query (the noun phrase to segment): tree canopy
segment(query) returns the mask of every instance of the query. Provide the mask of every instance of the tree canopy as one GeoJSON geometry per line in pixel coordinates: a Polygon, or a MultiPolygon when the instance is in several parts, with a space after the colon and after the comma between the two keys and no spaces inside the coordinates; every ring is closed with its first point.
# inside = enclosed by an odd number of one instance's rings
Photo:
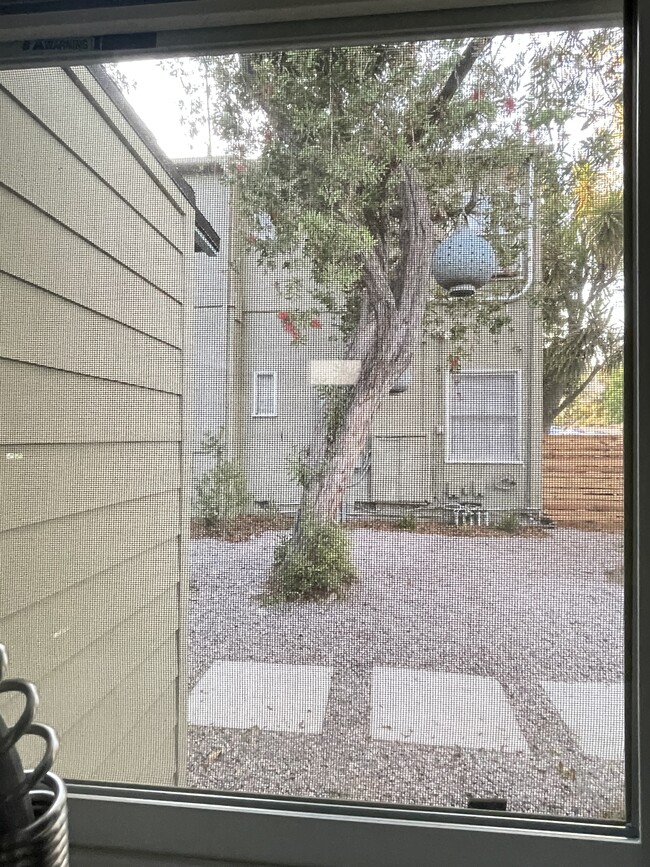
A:
{"type": "MultiPolygon", "coordinates": [[[[427,194],[435,237],[440,239],[464,212],[487,217],[486,234],[495,247],[504,273],[516,270],[523,244],[523,214],[516,188],[525,156],[534,152],[541,198],[542,282],[534,299],[541,309],[545,338],[545,421],[547,425],[575,399],[599,371],[617,366],[622,357],[621,284],[623,237],[621,153],[622,119],[622,32],[614,29],[386,45],[360,46],[202,58],[168,64],[186,88],[185,120],[194,134],[204,125],[227,152],[226,167],[252,223],[247,236],[263,263],[284,272],[289,304],[303,298],[307,282],[315,307],[303,314],[303,324],[320,309],[338,312],[341,331],[349,337],[358,325],[363,293],[359,280],[367,258],[376,248],[393,276],[390,292],[398,294],[401,221],[398,189],[404,164],[416,173],[427,194]],[[273,232],[259,231],[260,214],[272,222],[273,232]],[[310,281],[305,280],[305,259],[310,265],[310,281]]],[[[452,306],[430,286],[423,324],[435,329],[450,321],[459,354],[468,331],[486,326],[496,331],[509,321],[507,308],[480,297],[452,306]]],[[[293,336],[300,337],[300,313],[293,314],[293,336]]]]}
{"type": "MultiPolygon", "coordinates": [[[[211,140],[224,146],[226,173],[245,217],[244,234],[261,263],[283,274],[278,281],[292,310],[281,311],[283,327],[293,339],[301,339],[301,328],[324,310],[334,318],[349,358],[360,362],[359,378],[353,387],[325,393],[323,420],[313,442],[302,450],[298,474],[303,491],[293,536],[276,561],[273,574],[289,595],[307,587],[322,565],[314,560],[324,538],[331,542],[339,531],[327,529],[338,517],[355,469],[366,447],[378,409],[399,376],[407,370],[422,339],[443,329],[452,339],[452,359],[457,362],[474,333],[497,332],[509,324],[508,289],[525,283],[529,255],[538,254],[528,240],[531,196],[525,184],[529,164],[536,166],[535,227],[541,237],[541,281],[529,299],[538,306],[544,329],[544,391],[546,424],[574,400],[600,369],[620,363],[622,335],[616,323],[616,299],[622,259],[621,106],[621,32],[605,30],[297,50],[199,59],[192,66],[174,61],[169,69],[183,81],[188,100],[185,117],[192,131],[207,124],[211,140]],[[494,246],[501,269],[488,292],[452,301],[431,278],[431,255],[437,243],[464,221],[472,221],[494,246]]],[[[341,587],[349,581],[349,565],[341,538],[341,587]]]]}

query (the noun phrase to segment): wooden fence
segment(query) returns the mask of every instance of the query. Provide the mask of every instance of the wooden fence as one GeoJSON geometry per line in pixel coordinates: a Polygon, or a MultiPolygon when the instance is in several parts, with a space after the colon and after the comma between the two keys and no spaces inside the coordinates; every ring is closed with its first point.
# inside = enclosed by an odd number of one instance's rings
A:
{"type": "Polygon", "coordinates": [[[623,528],[623,437],[614,435],[592,436],[546,435],[544,443],[543,478],[544,496],[544,510],[558,525],[588,529],[620,532],[623,528]]]}

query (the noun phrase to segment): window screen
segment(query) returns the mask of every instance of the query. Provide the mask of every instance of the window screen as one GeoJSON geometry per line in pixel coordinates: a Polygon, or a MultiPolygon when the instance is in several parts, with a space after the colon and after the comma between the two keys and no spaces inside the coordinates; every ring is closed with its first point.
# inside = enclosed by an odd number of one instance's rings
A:
{"type": "Polygon", "coordinates": [[[489,798],[514,813],[619,821],[625,819],[623,409],[622,31],[606,29],[493,35],[123,63],[109,69],[77,67],[0,72],[3,157],[0,167],[0,374],[2,378],[0,560],[4,570],[0,628],[14,674],[33,678],[41,692],[40,718],[56,727],[63,747],[57,768],[68,777],[404,806],[469,808],[489,798]]]}
{"type": "Polygon", "coordinates": [[[479,373],[463,373],[452,376],[449,385],[449,433],[448,460],[470,463],[477,462],[512,463],[519,460],[519,432],[520,426],[518,376],[516,372],[501,373],[483,372],[479,373]]]}

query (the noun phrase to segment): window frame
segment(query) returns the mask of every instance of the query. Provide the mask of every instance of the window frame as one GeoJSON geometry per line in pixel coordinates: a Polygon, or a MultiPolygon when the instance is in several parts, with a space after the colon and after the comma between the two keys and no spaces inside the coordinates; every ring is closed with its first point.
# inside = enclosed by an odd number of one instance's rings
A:
{"type": "MultiPolygon", "coordinates": [[[[521,370],[517,368],[471,368],[462,370],[457,375],[449,371],[446,378],[445,399],[445,463],[452,465],[488,465],[521,466],[525,462],[522,458],[522,411],[523,403],[521,370]],[[452,391],[454,374],[461,377],[466,375],[491,376],[507,375],[512,374],[514,378],[516,406],[514,417],[516,418],[516,458],[508,460],[471,460],[452,457],[452,419],[462,414],[452,413],[452,391]]],[[[474,413],[467,416],[482,418],[504,418],[508,416],[500,414],[482,414],[474,413]]]]}
{"type": "Polygon", "coordinates": [[[278,403],[278,388],[277,371],[268,369],[257,369],[253,371],[253,377],[252,398],[253,396],[251,418],[273,418],[277,417],[278,403]],[[264,376],[272,376],[272,395],[273,411],[268,413],[258,411],[259,384],[259,379],[264,376]]]}
{"type": "MultiPolygon", "coordinates": [[[[638,444],[650,440],[650,403],[638,387],[645,374],[650,382],[650,341],[638,338],[650,330],[650,296],[638,290],[650,284],[650,245],[639,244],[640,227],[650,224],[650,165],[639,157],[639,142],[650,142],[650,9],[640,0],[627,0],[626,59],[626,283],[626,504],[626,627],[629,631],[626,684],[628,720],[627,744],[629,824],[621,825],[451,810],[422,810],[306,800],[70,782],[68,805],[73,856],[75,865],[175,864],[284,865],[291,867],[385,867],[431,865],[433,859],[446,867],[541,867],[570,863],[578,867],[639,867],[650,862],[650,631],[639,627],[650,620],[650,580],[638,580],[650,567],[650,534],[641,532],[640,516],[650,510],[650,454],[638,444]]],[[[571,0],[549,3],[536,2],[419,12],[400,9],[396,0],[377,0],[373,16],[365,4],[350,3],[356,11],[346,16],[339,4],[310,12],[309,21],[283,10],[281,22],[268,13],[247,17],[235,4],[228,20],[211,19],[204,3],[176,4],[134,12],[126,7],[94,14],[107,34],[161,28],[158,44],[138,54],[163,55],[324,44],[335,41],[368,42],[386,38],[455,36],[468,31],[496,32],[501,28],[524,30],[544,22],[550,29],[586,23],[602,10],[604,20],[614,22],[608,0],[571,0]]],[[[60,50],[26,58],[20,43],[31,36],[85,34],[92,31],[93,10],[71,11],[0,22],[0,64],[15,67],[134,58],[126,49],[90,50],[82,57],[60,50]]]]}

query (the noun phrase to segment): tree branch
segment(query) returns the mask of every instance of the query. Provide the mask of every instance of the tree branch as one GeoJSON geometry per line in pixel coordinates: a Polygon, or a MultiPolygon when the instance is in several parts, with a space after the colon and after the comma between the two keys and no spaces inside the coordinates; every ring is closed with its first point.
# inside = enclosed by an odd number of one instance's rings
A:
{"type": "MultiPolygon", "coordinates": [[[[491,42],[491,37],[482,37],[471,40],[444,84],[432,101],[429,108],[428,115],[429,123],[436,125],[442,118],[445,108],[454,96],[469,73],[479,56],[491,42]]],[[[384,191],[391,176],[400,166],[400,161],[394,157],[386,166],[378,182],[379,189],[384,191]]],[[[423,126],[410,131],[406,137],[406,142],[411,147],[418,144],[429,130],[429,126],[423,126]]],[[[476,207],[476,203],[469,202],[467,207],[471,206],[472,210],[476,207]]],[[[466,210],[466,214],[472,211],[466,210]]]]}
{"type": "Polygon", "coordinates": [[[405,166],[403,170],[403,179],[400,185],[400,194],[402,217],[400,249],[401,253],[400,262],[393,283],[393,294],[399,306],[402,316],[409,319],[418,318],[415,306],[424,304],[424,286],[429,274],[428,260],[433,238],[433,229],[427,193],[416,172],[411,167],[405,166]]]}
{"type": "Polygon", "coordinates": [[[553,413],[553,418],[555,418],[565,409],[579,397],[598,374],[604,367],[604,362],[594,367],[587,378],[575,389],[564,398],[553,413]]]}
{"type": "MultiPolygon", "coordinates": [[[[446,107],[458,90],[471,70],[479,56],[491,42],[491,37],[480,37],[472,39],[461,56],[445,83],[433,100],[429,107],[428,118],[429,124],[437,124],[442,118],[446,107]]],[[[407,142],[411,145],[416,144],[422,139],[429,129],[428,125],[417,128],[407,136],[407,142]]]]}

